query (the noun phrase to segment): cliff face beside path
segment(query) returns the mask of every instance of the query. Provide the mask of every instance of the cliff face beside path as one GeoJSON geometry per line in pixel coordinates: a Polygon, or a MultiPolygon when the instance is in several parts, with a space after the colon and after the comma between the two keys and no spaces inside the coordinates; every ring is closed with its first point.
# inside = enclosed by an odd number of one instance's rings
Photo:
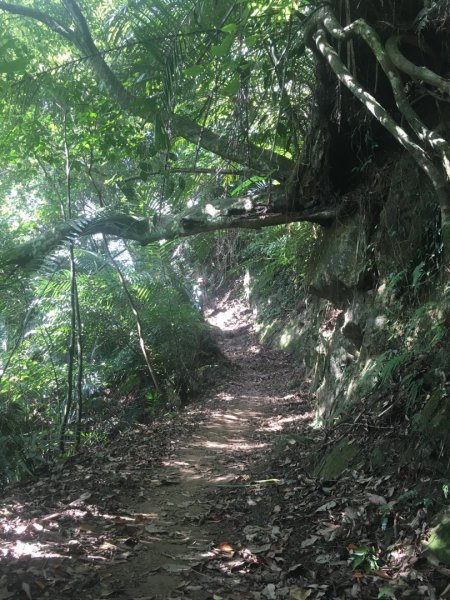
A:
{"type": "MultiPolygon", "coordinates": [[[[448,401],[450,388],[450,289],[438,265],[440,241],[435,236],[436,209],[428,183],[409,158],[392,155],[392,160],[379,168],[373,167],[352,193],[361,206],[357,212],[323,230],[315,248],[302,290],[291,301],[291,308],[282,312],[273,309],[284,291],[277,289],[261,294],[256,274],[249,273],[247,291],[253,306],[262,338],[294,353],[310,379],[318,423],[356,434],[359,428],[371,431],[371,444],[364,458],[366,464],[382,472],[388,462],[401,456],[400,465],[413,463],[417,473],[447,477],[450,454],[450,406],[448,401]]],[[[344,452],[342,465],[331,468],[328,474],[333,476],[363,460],[358,452],[344,452]]]]}

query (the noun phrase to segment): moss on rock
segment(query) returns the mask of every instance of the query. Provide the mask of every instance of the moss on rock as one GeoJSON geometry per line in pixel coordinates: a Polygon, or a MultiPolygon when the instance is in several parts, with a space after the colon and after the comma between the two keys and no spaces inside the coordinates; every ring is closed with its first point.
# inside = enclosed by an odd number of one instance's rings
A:
{"type": "Polygon", "coordinates": [[[361,447],[350,438],[346,437],[341,440],[324,456],[316,470],[317,475],[324,479],[333,479],[342,474],[345,470],[351,466],[356,456],[361,452],[361,447]]]}
{"type": "Polygon", "coordinates": [[[447,566],[450,566],[450,510],[448,509],[437,517],[437,524],[431,531],[426,547],[426,553],[435,559],[436,559],[447,566]]]}

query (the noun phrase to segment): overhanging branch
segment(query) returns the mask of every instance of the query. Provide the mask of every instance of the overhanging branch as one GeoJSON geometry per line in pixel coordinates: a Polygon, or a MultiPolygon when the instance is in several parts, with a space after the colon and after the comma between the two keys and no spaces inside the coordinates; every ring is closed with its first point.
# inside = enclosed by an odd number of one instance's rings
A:
{"type": "Polygon", "coordinates": [[[144,245],[163,240],[170,240],[214,231],[230,229],[255,229],[294,222],[305,221],[324,224],[331,222],[336,218],[336,209],[307,209],[289,212],[270,210],[260,207],[245,209],[240,203],[239,206],[231,206],[220,211],[209,205],[172,217],[164,216],[158,219],[136,217],[119,213],[89,218],[85,218],[72,222],[63,223],[40,237],[0,252],[0,268],[12,266],[35,268],[43,258],[65,242],[84,236],[100,234],[113,236],[134,241],[144,245]]]}
{"type": "Polygon", "coordinates": [[[11,14],[21,16],[27,17],[42,23],[58,34],[62,36],[72,43],[76,43],[76,39],[74,31],[67,27],[57,19],[41,11],[24,6],[16,5],[1,1],[0,4],[0,9],[11,14]]]}

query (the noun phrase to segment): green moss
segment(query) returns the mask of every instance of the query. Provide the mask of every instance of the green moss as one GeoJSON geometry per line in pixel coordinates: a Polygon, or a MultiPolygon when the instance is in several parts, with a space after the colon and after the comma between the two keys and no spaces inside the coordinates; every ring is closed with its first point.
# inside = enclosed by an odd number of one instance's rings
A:
{"type": "Polygon", "coordinates": [[[444,448],[448,448],[450,441],[450,407],[448,404],[448,400],[444,397],[442,389],[438,388],[431,395],[421,410],[413,418],[413,422],[418,432],[427,442],[430,447],[438,448],[441,453],[444,448]]]}
{"type": "Polygon", "coordinates": [[[431,530],[429,539],[427,545],[426,552],[434,557],[447,566],[450,566],[450,511],[448,510],[440,515],[438,524],[431,530]]]}
{"type": "Polygon", "coordinates": [[[290,434],[289,436],[282,435],[275,443],[272,447],[272,452],[275,458],[280,458],[286,450],[295,445],[305,441],[305,434],[290,434]]]}
{"type": "Polygon", "coordinates": [[[316,470],[317,475],[325,479],[332,479],[342,474],[352,463],[355,457],[360,453],[361,449],[359,445],[349,438],[344,438],[326,455],[324,457],[316,470]]]}

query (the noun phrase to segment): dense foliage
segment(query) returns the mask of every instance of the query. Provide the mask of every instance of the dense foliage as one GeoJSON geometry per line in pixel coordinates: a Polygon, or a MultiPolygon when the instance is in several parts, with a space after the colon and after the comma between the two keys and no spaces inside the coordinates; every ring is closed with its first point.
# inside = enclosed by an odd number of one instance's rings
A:
{"type": "MultiPolygon", "coordinates": [[[[10,480],[53,456],[58,446],[65,450],[102,435],[106,428],[97,422],[108,418],[108,428],[124,416],[124,407],[134,403],[138,418],[153,412],[158,405],[177,406],[197,386],[204,368],[216,360],[210,335],[194,302],[191,290],[196,277],[213,271],[202,266],[201,237],[198,243],[168,242],[139,249],[110,236],[124,224],[123,218],[149,217],[156,223],[187,206],[206,207],[213,213],[215,200],[265,189],[271,184],[271,165],[238,167],[235,160],[253,152],[255,143],[275,156],[278,151],[290,158],[298,150],[305,127],[312,74],[302,46],[298,46],[292,3],[285,0],[269,3],[183,3],[162,0],[148,2],[85,4],[80,22],[75,3],[45,3],[46,20],[31,2],[20,4],[18,13],[4,5],[0,63],[2,120],[0,126],[0,150],[2,158],[1,222],[3,258],[18,243],[26,243],[40,235],[54,235],[57,244],[27,261],[27,270],[5,269],[1,305],[1,409],[2,414],[0,478],[10,480]],[[88,44],[68,44],[62,23],[75,29],[89,22],[90,34],[120,80],[120,88],[146,101],[146,119],[132,107],[125,111],[107,85],[99,84],[89,67],[92,56],[88,44]],[[209,127],[222,130],[221,152],[214,154],[200,141],[177,138],[173,115],[177,111],[198,122],[207,137],[209,127]],[[93,218],[112,219],[116,221],[110,229],[88,236],[85,230],[93,218]],[[66,222],[72,229],[59,236],[66,222]]],[[[224,263],[216,274],[228,275],[231,265],[224,263]]]]}
{"type": "MultiPolygon", "coordinates": [[[[370,240],[385,197],[372,203],[355,192],[362,180],[394,151],[407,153],[417,170],[422,171],[433,194],[433,261],[438,268],[447,266],[450,244],[450,152],[444,124],[449,90],[447,2],[414,0],[392,2],[260,0],[143,0],[90,2],[25,0],[15,4],[0,2],[3,29],[0,38],[0,157],[0,262],[2,293],[0,308],[2,446],[8,449],[2,469],[4,479],[11,479],[57,449],[77,448],[86,436],[90,395],[120,399],[130,394],[129,376],[149,405],[180,403],[196,387],[200,371],[216,360],[208,332],[192,296],[193,282],[202,274],[217,287],[233,273],[252,273],[254,297],[276,288],[270,309],[274,315],[288,309],[300,291],[319,236],[319,224],[328,227],[360,209],[370,240]],[[244,228],[253,230],[275,225],[281,227],[255,234],[214,231],[244,228]],[[203,234],[192,242],[184,239],[195,234],[203,234]]],[[[417,263],[407,265],[406,279],[413,280],[417,263]]]]}

